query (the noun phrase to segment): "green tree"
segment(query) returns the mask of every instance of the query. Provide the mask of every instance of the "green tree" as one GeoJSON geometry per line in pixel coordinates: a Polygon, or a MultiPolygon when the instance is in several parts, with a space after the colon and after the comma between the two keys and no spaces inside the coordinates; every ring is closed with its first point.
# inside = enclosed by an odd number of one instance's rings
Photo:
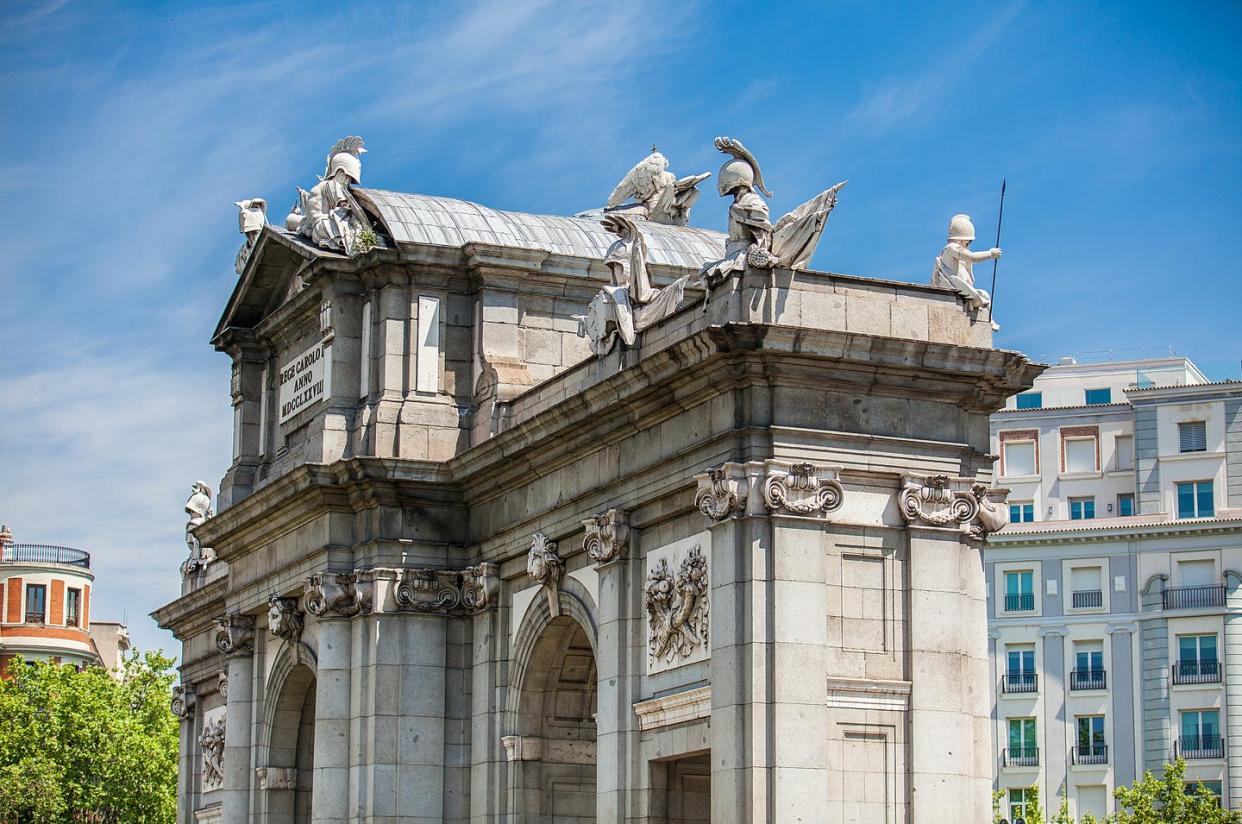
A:
{"type": "Polygon", "coordinates": [[[1118,809],[1110,821],[1116,824],[1242,824],[1242,815],[1221,808],[1215,796],[1200,782],[1195,792],[1187,792],[1185,785],[1185,762],[1181,758],[1163,767],[1163,777],[1158,779],[1149,771],[1131,787],[1118,787],[1115,792],[1118,809]]]}
{"type": "Polygon", "coordinates": [[[1006,796],[1006,790],[1002,789],[998,789],[991,792],[992,804],[993,824],[998,824],[1004,818],[1003,803],[1006,796]]]}
{"type": "Polygon", "coordinates": [[[14,659],[6,678],[0,681],[0,819],[45,824],[89,818],[93,820],[146,824],[172,822],[175,818],[178,741],[178,724],[169,707],[173,660],[156,652],[133,653],[125,658],[119,680],[102,668],[92,667],[79,672],[71,666],[14,659]]]}
{"type": "Polygon", "coordinates": [[[1039,787],[1037,782],[1026,789],[1025,798],[1025,813],[1024,818],[1027,824],[1045,824],[1046,818],[1045,814],[1041,805],[1039,787]]]}
{"type": "Polygon", "coordinates": [[[1061,799],[1058,811],[1050,821],[1050,824],[1075,824],[1074,818],[1070,812],[1067,794],[1064,789],[1061,794],[1061,799]]]}

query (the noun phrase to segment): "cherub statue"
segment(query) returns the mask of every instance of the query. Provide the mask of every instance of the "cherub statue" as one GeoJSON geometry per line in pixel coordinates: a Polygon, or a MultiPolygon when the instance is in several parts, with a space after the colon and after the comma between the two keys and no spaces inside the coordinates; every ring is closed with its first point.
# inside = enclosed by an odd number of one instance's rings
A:
{"type": "Polygon", "coordinates": [[[709,285],[731,273],[744,270],[748,265],[757,268],[770,268],[781,266],[792,269],[804,269],[813,255],[830,213],[836,204],[837,194],[847,181],[836,184],[782,217],[775,225],[770,223],[767,202],[759,195],[773,196],[765,186],[758,162],[740,141],[727,137],[718,137],[715,141],[716,148],[732,157],[718,172],[718,191],[722,197],[734,196],[729,211],[728,235],[724,259],[706,265],[702,272],[709,285]]]}
{"type": "Polygon", "coordinates": [[[627,346],[633,345],[639,332],[673,313],[682,299],[691,276],[685,276],[663,288],[654,288],[647,267],[647,248],[645,238],[631,217],[623,212],[605,214],[600,224],[619,238],[607,250],[604,261],[612,276],[612,285],[603,287],[589,306],[586,315],[574,315],[579,323],[578,335],[591,338],[593,350],[600,356],[609,353],[618,337],[627,346]]]}
{"type": "MultiPolygon", "coordinates": [[[[970,251],[970,244],[976,239],[975,230],[969,215],[957,214],[950,221],[948,232],[948,242],[935,261],[931,281],[933,285],[952,288],[964,297],[970,309],[975,310],[989,306],[992,301],[988,292],[976,287],[973,275],[973,263],[1002,257],[1001,249],[996,247],[980,252],[970,251]]],[[[992,328],[997,331],[999,327],[993,320],[992,328]]]]}
{"type": "Polygon", "coordinates": [[[303,218],[298,231],[322,248],[353,254],[358,236],[369,227],[363,211],[350,191],[350,185],[360,183],[361,166],[360,155],[366,151],[361,137],[351,136],[338,141],[328,154],[325,175],[302,201],[303,218]]]}
{"type": "Polygon", "coordinates": [[[621,211],[632,217],[643,218],[659,223],[678,225],[687,225],[690,211],[700,194],[697,185],[710,176],[710,172],[679,178],[668,172],[668,159],[653,146],[651,154],[634,166],[618,184],[609,197],[605,207],[605,213],[621,211]],[[626,204],[631,197],[635,202],[626,204]]]}
{"type": "Polygon", "coordinates": [[[266,201],[262,198],[252,198],[235,202],[239,210],[239,230],[245,237],[245,242],[237,253],[235,261],[235,268],[238,275],[242,273],[247,261],[257,242],[259,235],[266,224],[266,201]]]}
{"type": "Polygon", "coordinates": [[[201,567],[205,568],[215,557],[214,551],[209,548],[204,548],[195,533],[196,528],[214,515],[212,504],[212,489],[202,481],[197,481],[192,486],[191,495],[185,505],[185,511],[189,516],[185,529],[185,539],[191,554],[184,567],[185,571],[189,572],[201,567]]]}

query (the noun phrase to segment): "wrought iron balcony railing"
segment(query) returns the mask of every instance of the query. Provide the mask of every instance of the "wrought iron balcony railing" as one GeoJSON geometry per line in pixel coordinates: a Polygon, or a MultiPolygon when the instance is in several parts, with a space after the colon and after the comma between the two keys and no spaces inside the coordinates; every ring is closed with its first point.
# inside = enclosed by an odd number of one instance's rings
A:
{"type": "Polygon", "coordinates": [[[1202,734],[1204,735],[1181,736],[1178,740],[1178,744],[1175,755],[1188,759],[1211,759],[1224,757],[1224,748],[1222,736],[1215,734],[1202,734]]]}
{"type": "Polygon", "coordinates": [[[87,552],[72,548],[49,545],[29,544],[7,544],[0,551],[0,562],[23,563],[51,563],[71,565],[90,568],[90,556],[87,552]]]}
{"type": "Polygon", "coordinates": [[[1038,677],[1036,673],[1030,672],[1021,672],[1017,673],[1007,673],[1002,676],[1002,692],[1007,693],[1033,693],[1038,691],[1038,677]]]}
{"type": "Polygon", "coordinates": [[[1039,748],[1034,746],[1027,746],[1023,747],[1013,747],[1003,750],[1003,766],[1022,767],[1028,767],[1039,766],[1039,748]]]}
{"type": "Polygon", "coordinates": [[[1100,765],[1108,763],[1108,745],[1096,743],[1089,745],[1080,745],[1073,748],[1071,755],[1072,763],[1082,765],[1100,765]]]}
{"type": "Polygon", "coordinates": [[[1225,606],[1226,587],[1222,585],[1200,585],[1196,586],[1177,587],[1165,589],[1162,594],[1162,605],[1164,609],[1207,608],[1225,606]]]}
{"type": "Polygon", "coordinates": [[[1005,604],[1004,608],[1006,612],[1021,612],[1034,610],[1034,593],[1020,593],[1018,594],[1007,594],[1005,597],[1005,604]]]}
{"type": "Polygon", "coordinates": [[[23,622],[28,623],[40,624],[45,623],[46,616],[44,612],[34,612],[26,611],[23,622]]]}
{"type": "Polygon", "coordinates": [[[1070,691],[1095,690],[1102,690],[1107,689],[1107,682],[1106,669],[1093,669],[1081,670],[1075,669],[1070,672],[1070,691]]]}
{"type": "Polygon", "coordinates": [[[1174,664],[1172,668],[1173,684],[1194,684],[1215,683],[1221,681],[1221,667],[1219,662],[1206,660],[1204,661],[1180,661],[1174,664]]]}
{"type": "Polygon", "coordinates": [[[1072,608],[1076,609],[1099,608],[1103,608],[1103,594],[1102,590],[1083,590],[1072,592],[1072,608]]]}

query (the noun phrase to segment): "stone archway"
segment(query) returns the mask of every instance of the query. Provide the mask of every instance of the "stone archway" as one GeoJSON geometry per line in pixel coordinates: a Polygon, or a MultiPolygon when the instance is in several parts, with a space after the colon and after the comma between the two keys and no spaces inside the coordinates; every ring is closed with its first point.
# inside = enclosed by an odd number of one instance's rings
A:
{"type": "Polygon", "coordinates": [[[503,740],[510,766],[510,809],[513,821],[525,824],[551,824],[555,821],[571,820],[579,824],[596,820],[596,742],[597,668],[591,640],[583,626],[571,616],[563,615],[549,620],[537,636],[516,684],[516,705],[512,720],[513,733],[503,740]]]}
{"type": "Polygon", "coordinates": [[[270,824],[308,824],[311,820],[311,803],[313,784],[316,684],[314,672],[304,664],[294,664],[279,687],[270,720],[267,761],[261,780],[264,797],[265,823],[270,824]]]}

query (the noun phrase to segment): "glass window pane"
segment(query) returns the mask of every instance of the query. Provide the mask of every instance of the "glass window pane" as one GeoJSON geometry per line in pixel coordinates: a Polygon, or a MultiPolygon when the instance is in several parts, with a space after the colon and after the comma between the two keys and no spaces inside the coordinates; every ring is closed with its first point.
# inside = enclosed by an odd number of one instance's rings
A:
{"type": "Polygon", "coordinates": [[[1018,395],[1016,401],[1016,405],[1018,409],[1025,409],[1040,408],[1042,404],[1042,392],[1026,392],[1018,395]]]}
{"type": "Polygon", "coordinates": [[[1132,516],[1134,513],[1134,495],[1122,495],[1118,497],[1118,503],[1119,515],[1124,516],[1132,516]]]}
{"type": "Polygon", "coordinates": [[[1182,737],[1194,737],[1198,735],[1199,729],[1199,717],[1197,712],[1189,711],[1182,713],[1182,737]]]}
{"type": "Polygon", "coordinates": [[[1219,724],[1218,711],[1214,710],[1200,712],[1202,732],[1203,736],[1208,737],[1213,737],[1219,734],[1219,724]]]}
{"type": "Polygon", "coordinates": [[[1217,661],[1217,639],[1215,635],[1199,636],[1199,657],[1201,661],[1209,661],[1213,662],[1217,661]]]}
{"type": "Polygon", "coordinates": [[[1095,515],[1094,504],[1094,499],[1083,502],[1084,510],[1084,519],[1094,519],[1095,515]]]}
{"type": "Polygon", "coordinates": [[[1107,388],[1101,388],[1099,389],[1089,389],[1085,390],[1085,401],[1087,405],[1107,404],[1111,403],[1111,389],[1107,388]]]}
{"type": "Polygon", "coordinates": [[[1194,517],[1195,505],[1195,495],[1194,484],[1190,483],[1177,483],[1177,502],[1178,518],[1185,518],[1194,517]]]}
{"type": "Polygon", "coordinates": [[[1192,636],[1181,636],[1179,639],[1179,657],[1182,662],[1189,662],[1198,660],[1198,646],[1196,637],[1192,636]]]}
{"type": "Polygon", "coordinates": [[[1198,504],[1197,513],[1198,517],[1210,517],[1214,515],[1213,496],[1213,484],[1210,482],[1200,482],[1196,485],[1198,494],[1198,504]]]}

